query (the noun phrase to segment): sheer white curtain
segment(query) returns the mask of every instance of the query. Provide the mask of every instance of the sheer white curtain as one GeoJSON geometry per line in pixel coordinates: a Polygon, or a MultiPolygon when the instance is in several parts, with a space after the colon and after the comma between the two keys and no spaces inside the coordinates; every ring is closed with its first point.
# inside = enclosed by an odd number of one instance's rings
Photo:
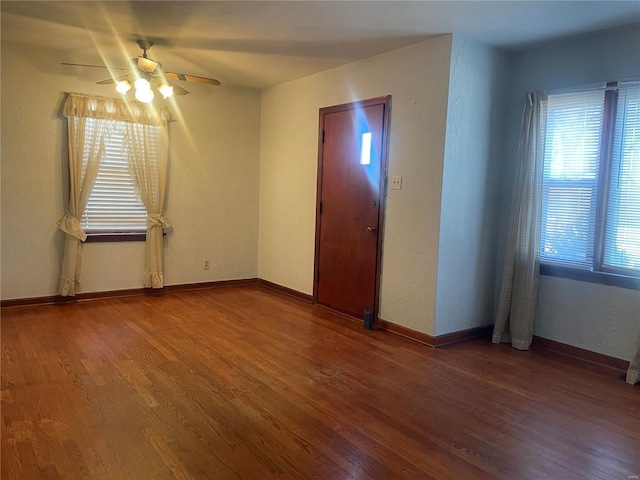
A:
{"type": "Polygon", "coordinates": [[[546,111],[547,97],[544,92],[531,92],[526,95],[517,157],[516,176],[511,210],[508,241],[504,262],[501,288],[492,341],[495,343],[510,342],[515,349],[527,350],[531,343],[537,303],[538,299],[541,202],[546,123],[546,111]]]}
{"type": "Polygon", "coordinates": [[[640,333],[639,331],[634,350],[626,376],[626,382],[633,385],[640,382],[640,333]]]}
{"type": "MultiPolygon", "coordinates": [[[[164,141],[166,144],[168,113],[164,108],[111,98],[73,93],[68,93],[62,113],[68,120],[69,176],[69,203],[67,211],[58,222],[58,227],[66,233],[60,284],[60,295],[65,296],[74,296],[78,290],[81,270],[81,242],[86,241],[86,235],[79,223],[95,181],[104,153],[104,140],[113,120],[125,121],[133,124],[154,125],[161,125],[165,133],[164,141]]],[[[166,167],[164,184],[166,184],[166,167]]]]}
{"type": "Polygon", "coordinates": [[[168,161],[168,130],[167,123],[165,120],[160,126],[132,123],[127,123],[127,135],[130,152],[129,157],[129,168],[137,192],[147,211],[147,233],[145,249],[145,261],[144,286],[152,288],[163,288],[164,284],[163,271],[163,230],[171,225],[164,210],[166,196],[168,161]],[[159,149],[155,148],[158,132],[160,137],[159,149]]]}
{"type": "Polygon", "coordinates": [[[65,296],[75,296],[79,284],[81,268],[81,241],[86,240],[86,235],[80,226],[79,221],[84,213],[85,207],[95,181],[104,152],[104,137],[108,127],[109,120],[101,119],[92,119],[86,116],[70,115],[71,105],[78,99],[70,94],[65,105],[64,113],[68,120],[69,193],[69,203],[67,211],[58,222],[59,228],[66,233],[65,238],[62,268],[60,283],[60,295],[65,296]]]}

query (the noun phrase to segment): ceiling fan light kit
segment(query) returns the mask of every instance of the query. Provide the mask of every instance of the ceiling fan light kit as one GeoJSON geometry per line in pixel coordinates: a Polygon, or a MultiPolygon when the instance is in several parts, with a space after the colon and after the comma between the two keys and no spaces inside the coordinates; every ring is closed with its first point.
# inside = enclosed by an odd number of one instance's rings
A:
{"type": "MultiPolygon", "coordinates": [[[[144,78],[139,78],[134,82],[135,90],[135,98],[139,101],[143,103],[149,103],[154,99],[154,94],[151,89],[151,85],[149,81],[144,78]]],[[[116,86],[116,90],[119,88],[116,86]]]]}
{"type": "MultiPolygon", "coordinates": [[[[190,82],[203,83],[216,86],[220,84],[219,80],[180,73],[164,72],[161,63],[149,58],[146,53],[154,43],[147,40],[137,40],[138,44],[143,51],[143,55],[136,58],[131,59],[129,73],[116,78],[111,78],[97,82],[97,84],[115,84],[116,91],[122,95],[126,95],[135,86],[135,98],[142,103],[150,103],[155,96],[150,84],[153,84],[164,99],[177,95],[187,95],[188,91],[167,79],[190,82]]],[[[69,63],[63,61],[62,65],[102,68],[127,71],[127,69],[117,68],[112,68],[105,66],[69,63]]]]}

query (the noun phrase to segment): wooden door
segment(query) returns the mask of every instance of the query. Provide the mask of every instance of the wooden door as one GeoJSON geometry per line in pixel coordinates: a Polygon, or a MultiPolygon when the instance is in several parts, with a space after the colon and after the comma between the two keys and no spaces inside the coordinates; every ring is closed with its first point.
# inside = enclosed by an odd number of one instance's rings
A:
{"type": "Polygon", "coordinates": [[[386,169],[386,143],[389,101],[389,96],[365,101],[320,109],[320,126],[314,298],[317,303],[350,315],[362,318],[365,308],[370,308],[377,315],[381,252],[381,235],[386,169]]]}

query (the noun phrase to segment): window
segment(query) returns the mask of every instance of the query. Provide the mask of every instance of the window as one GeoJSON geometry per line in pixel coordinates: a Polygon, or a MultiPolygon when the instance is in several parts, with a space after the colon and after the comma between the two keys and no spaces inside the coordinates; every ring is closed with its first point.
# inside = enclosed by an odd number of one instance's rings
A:
{"type": "MultiPolygon", "coordinates": [[[[109,122],[109,126],[104,143],[105,150],[93,188],[88,199],[84,213],[80,221],[81,226],[89,236],[93,235],[94,239],[102,239],[109,234],[120,234],[143,233],[147,230],[147,212],[137,195],[129,169],[129,149],[126,134],[126,126],[124,122],[114,120],[109,122]]],[[[147,139],[147,144],[151,150],[158,151],[160,139],[159,127],[150,127],[147,139]]],[[[95,120],[88,117],[86,125],[87,130],[95,127],[95,120]]],[[[88,144],[85,149],[89,148],[88,144]]]]}
{"type": "Polygon", "coordinates": [[[541,259],[543,263],[640,278],[640,85],[612,86],[604,90],[549,95],[548,99],[543,184],[541,237],[541,259]]]}

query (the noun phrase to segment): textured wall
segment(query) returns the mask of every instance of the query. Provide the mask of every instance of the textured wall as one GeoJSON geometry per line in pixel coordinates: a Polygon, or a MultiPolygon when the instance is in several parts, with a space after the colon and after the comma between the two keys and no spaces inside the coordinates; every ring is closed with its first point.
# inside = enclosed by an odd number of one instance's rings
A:
{"type": "Polygon", "coordinates": [[[503,139],[502,135],[506,103],[504,92],[508,84],[508,54],[454,34],[452,43],[443,181],[437,278],[436,323],[435,334],[439,335],[492,324],[495,284],[496,240],[499,217],[498,198],[503,139]]]}
{"type": "MultiPolygon", "coordinates": [[[[506,141],[506,161],[504,168],[498,271],[500,275],[510,207],[519,131],[524,94],[528,91],[566,88],[613,80],[640,74],[640,56],[637,49],[640,44],[640,26],[636,25],[523,51],[513,57],[511,98],[506,141]]],[[[559,278],[541,276],[540,310],[534,332],[537,335],[574,346],[628,360],[633,344],[640,328],[640,315],[638,307],[640,292],[559,278]]]]}
{"type": "MultiPolygon", "coordinates": [[[[166,285],[254,277],[257,273],[260,94],[256,90],[188,84],[190,95],[178,98],[169,108],[177,121],[171,123],[171,165],[167,212],[175,228],[165,237],[166,285]],[[210,259],[211,269],[204,272],[201,266],[204,259],[210,259]]],[[[66,208],[67,170],[62,166],[66,150],[65,120],[58,114],[66,90],[115,96],[111,87],[97,86],[94,82],[105,77],[106,71],[59,66],[63,59],[58,52],[38,50],[2,42],[2,299],[9,299],[54,295],[57,291],[62,249],[62,234],[55,224],[66,208]]],[[[88,292],[142,287],[143,242],[84,244],[82,291],[88,292]]]]}
{"type": "Polygon", "coordinates": [[[541,276],[539,311],[537,315],[537,322],[534,333],[539,336],[585,349],[627,360],[631,358],[634,343],[640,323],[640,292],[633,290],[548,276],[541,276]]]}
{"type": "Polygon", "coordinates": [[[312,293],[313,276],[317,156],[318,110],[323,107],[385,95],[392,94],[389,175],[403,175],[403,190],[389,190],[386,209],[382,274],[381,318],[430,334],[434,334],[435,295],[442,170],[445,131],[451,36],[443,36],[365,60],[271,88],[263,91],[261,131],[259,277],[307,293],[312,293]]]}

